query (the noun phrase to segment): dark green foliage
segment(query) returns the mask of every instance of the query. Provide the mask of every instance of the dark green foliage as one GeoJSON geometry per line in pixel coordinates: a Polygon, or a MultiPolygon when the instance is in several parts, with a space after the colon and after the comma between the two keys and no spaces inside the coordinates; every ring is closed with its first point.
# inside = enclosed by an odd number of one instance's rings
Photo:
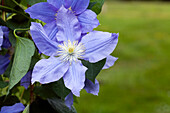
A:
{"type": "Polygon", "coordinates": [[[90,0],[90,3],[88,9],[90,9],[96,13],[97,15],[101,12],[103,4],[104,4],[104,0],[90,0]]]}
{"type": "Polygon", "coordinates": [[[51,99],[47,99],[50,104],[53,108],[53,110],[54,108],[56,112],[59,113],[77,113],[74,107],[72,105],[72,108],[70,109],[65,105],[64,101],[60,100],[62,99],[57,98],[53,98],[51,99]]]}
{"type": "Polygon", "coordinates": [[[14,104],[19,102],[19,99],[15,96],[6,96],[8,97],[4,96],[1,96],[0,99],[0,110],[1,108],[1,107],[6,106],[10,106],[14,104]]]}
{"type": "Polygon", "coordinates": [[[47,2],[47,0],[26,0],[29,5],[33,5],[40,2],[47,2]]]}
{"type": "Polygon", "coordinates": [[[83,65],[87,67],[88,69],[85,74],[86,74],[86,78],[90,80],[95,83],[95,79],[96,77],[99,73],[103,67],[106,61],[106,59],[104,59],[96,63],[91,63],[87,61],[83,60],[81,60],[83,65]]]}
{"type": "Polygon", "coordinates": [[[70,92],[70,90],[66,88],[64,84],[63,79],[59,79],[61,80],[52,83],[41,85],[43,86],[39,86],[35,87],[35,88],[34,92],[38,95],[45,98],[53,98],[57,96],[62,98],[60,99],[64,99],[70,92]]]}

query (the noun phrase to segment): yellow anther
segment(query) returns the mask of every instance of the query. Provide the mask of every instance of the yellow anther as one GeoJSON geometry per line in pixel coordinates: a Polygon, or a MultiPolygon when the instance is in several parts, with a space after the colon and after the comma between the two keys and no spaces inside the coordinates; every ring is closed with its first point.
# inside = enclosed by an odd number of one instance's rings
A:
{"type": "Polygon", "coordinates": [[[70,54],[73,53],[74,49],[75,48],[69,48],[69,50],[68,50],[70,54]]]}

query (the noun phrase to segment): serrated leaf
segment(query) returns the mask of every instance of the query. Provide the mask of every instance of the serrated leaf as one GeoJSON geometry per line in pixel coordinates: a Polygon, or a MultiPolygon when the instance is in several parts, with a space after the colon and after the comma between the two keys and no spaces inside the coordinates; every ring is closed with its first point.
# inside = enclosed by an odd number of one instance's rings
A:
{"type": "Polygon", "coordinates": [[[102,9],[103,3],[104,5],[104,0],[90,0],[90,3],[88,9],[90,9],[96,13],[97,15],[100,14],[100,13],[102,9]]]}
{"type": "Polygon", "coordinates": [[[27,2],[29,5],[33,5],[40,2],[47,2],[47,0],[27,0],[27,2]]]}
{"type": "Polygon", "coordinates": [[[22,78],[27,72],[29,69],[31,61],[32,56],[34,55],[35,49],[34,43],[29,39],[20,37],[17,37],[16,40],[16,46],[14,58],[11,71],[10,75],[10,79],[8,92],[9,94],[9,90],[13,88],[13,86],[15,86],[22,78]]]}
{"type": "Polygon", "coordinates": [[[75,108],[73,106],[70,110],[65,104],[64,101],[60,100],[62,99],[56,98],[52,98],[54,99],[47,99],[50,104],[53,108],[53,110],[54,108],[56,112],[59,113],[77,113],[75,108]]]}
{"type": "Polygon", "coordinates": [[[96,63],[91,63],[87,61],[83,60],[81,60],[83,65],[88,68],[88,69],[85,74],[86,74],[86,78],[90,80],[95,83],[95,79],[96,77],[102,69],[106,61],[106,59],[104,59],[96,63]]]}

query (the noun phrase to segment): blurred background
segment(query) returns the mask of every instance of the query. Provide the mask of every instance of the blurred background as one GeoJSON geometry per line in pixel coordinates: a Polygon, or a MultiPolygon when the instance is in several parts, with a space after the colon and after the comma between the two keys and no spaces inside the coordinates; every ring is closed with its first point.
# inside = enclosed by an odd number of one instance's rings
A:
{"type": "Polygon", "coordinates": [[[78,104],[75,104],[78,113],[170,113],[170,3],[165,0],[160,1],[156,0],[145,1],[119,0],[105,0],[105,3],[102,12],[98,17],[101,24],[96,30],[107,31],[116,33],[119,32],[119,42],[115,50],[112,55],[119,58],[113,67],[107,70],[102,70],[97,78],[100,82],[100,91],[99,96],[93,96],[92,94],[88,94],[84,91],[81,92],[81,98],[77,98],[78,104]]]}

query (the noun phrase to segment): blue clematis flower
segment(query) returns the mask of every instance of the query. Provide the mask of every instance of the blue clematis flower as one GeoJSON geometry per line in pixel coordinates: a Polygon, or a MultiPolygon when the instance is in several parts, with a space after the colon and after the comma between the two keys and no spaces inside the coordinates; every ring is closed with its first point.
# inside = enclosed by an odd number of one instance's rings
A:
{"type": "Polygon", "coordinates": [[[32,23],[30,30],[33,39],[36,45],[41,52],[46,55],[51,56],[49,59],[43,59],[38,62],[35,66],[33,70],[32,77],[32,83],[36,82],[37,81],[43,84],[44,84],[56,81],[63,77],[64,82],[66,87],[71,90],[74,95],[79,96],[80,96],[80,90],[84,88],[85,77],[85,73],[87,69],[86,67],[82,65],[81,61],[78,59],[82,59],[87,60],[92,63],[94,63],[106,58],[112,53],[116,46],[118,41],[118,34],[114,33],[110,33],[98,31],[93,31],[83,36],[81,36],[81,28],[79,22],[77,18],[74,14],[71,13],[71,11],[64,8],[60,9],[62,10],[59,10],[56,18],[57,20],[57,25],[59,29],[59,30],[56,35],[57,41],[51,40],[51,37],[48,37],[48,36],[41,24],[37,23],[32,23]]]}
{"type": "MultiPolygon", "coordinates": [[[[99,91],[99,83],[96,79],[94,84],[92,81],[91,81],[87,79],[85,81],[85,85],[84,89],[85,89],[87,93],[90,93],[94,95],[98,95],[99,91]]],[[[67,107],[71,108],[71,107],[73,104],[74,99],[73,98],[73,93],[72,92],[68,94],[65,99],[65,103],[67,107]]]]}
{"type": "MultiPolygon", "coordinates": [[[[8,35],[9,31],[7,27],[3,26],[0,26],[0,50],[3,48],[8,49],[11,45],[10,41],[9,40],[8,35]]],[[[9,62],[10,62],[9,57],[10,59],[10,55],[8,53],[5,55],[0,55],[0,74],[3,74],[8,66],[9,62]]]]}
{"type": "Polygon", "coordinates": [[[25,106],[21,103],[17,103],[12,106],[3,106],[1,109],[0,113],[18,113],[22,112],[25,108],[25,106]]]}
{"type": "Polygon", "coordinates": [[[91,31],[99,25],[99,20],[98,22],[97,15],[91,10],[87,9],[87,8],[89,4],[90,0],[47,0],[47,2],[44,2],[38,3],[32,6],[26,10],[24,11],[30,14],[31,18],[38,19],[39,19],[45,22],[46,23],[45,27],[48,31],[49,27],[52,28],[53,28],[54,34],[57,32],[56,19],[57,14],[58,16],[58,12],[61,8],[65,7],[64,8],[68,9],[71,13],[75,15],[80,23],[81,28],[82,32],[82,33],[86,33],[91,31]]]}

